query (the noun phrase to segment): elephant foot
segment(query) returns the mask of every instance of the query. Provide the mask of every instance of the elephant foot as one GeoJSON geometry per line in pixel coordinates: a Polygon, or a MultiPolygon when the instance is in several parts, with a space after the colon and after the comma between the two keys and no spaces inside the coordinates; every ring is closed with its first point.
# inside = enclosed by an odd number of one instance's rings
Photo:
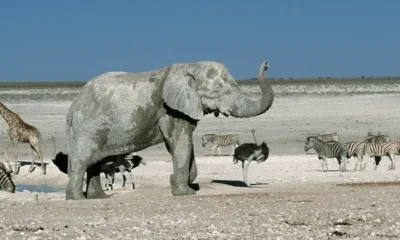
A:
{"type": "Polygon", "coordinates": [[[181,186],[177,187],[172,187],[172,195],[175,196],[192,195],[196,194],[195,193],[195,191],[191,188],[188,186],[181,186]]]}
{"type": "Polygon", "coordinates": [[[96,191],[94,192],[89,192],[85,195],[87,195],[87,199],[103,199],[111,197],[103,192],[105,191],[96,191]]]}
{"type": "Polygon", "coordinates": [[[66,192],[66,198],[64,199],[69,200],[82,200],[86,199],[85,194],[84,196],[83,192],[79,192],[75,191],[75,192],[68,191],[68,188],[66,192]]]}
{"type": "Polygon", "coordinates": [[[172,190],[172,195],[174,196],[193,195],[195,194],[195,190],[192,189],[187,182],[187,179],[185,182],[185,179],[178,179],[173,175],[175,174],[171,174],[170,177],[170,182],[172,190]]]}

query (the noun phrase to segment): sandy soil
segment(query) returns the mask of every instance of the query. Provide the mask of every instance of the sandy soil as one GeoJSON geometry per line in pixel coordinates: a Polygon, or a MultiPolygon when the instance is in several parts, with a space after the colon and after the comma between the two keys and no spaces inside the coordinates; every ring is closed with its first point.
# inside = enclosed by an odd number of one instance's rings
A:
{"type": "MultiPolygon", "coordinates": [[[[335,160],[329,159],[330,172],[322,172],[320,163],[315,155],[306,155],[303,150],[306,133],[337,131],[344,141],[362,140],[369,131],[389,133],[393,139],[400,139],[400,128],[397,123],[400,113],[398,105],[400,94],[389,94],[309,96],[278,96],[272,108],[264,115],[252,118],[242,119],[208,116],[200,122],[195,132],[195,151],[199,172],[196,182],[200,184],[200,189],[195,196],[171,197],[168,178],[172,170],[172,162],[163,144],[138,152],[149,164],[136,168],[133,172],[136,189],[132,191],[130,183],[126,189],[121,189],[121,178],[118,173],[114,190],[107,192],[112,197],[102,200],[64,201],[65,192],[55,193],[18,192],[14,194],[0,192],[0,210],[5,217],[0,217],[0,233],[3,239],[62,239],[67,238],[92,239],[101,237],[105,239],[283,239],[400,239],[400,170],[388,171],[389,160],[384,157],[377,171],[373,171],[372,159],[368,159],[367,171],[352,171],[354,160],[349,161],[347,172],[341,173],[335,160]],[[201,136],[208,133],[238,133],[241,143],[252,141],[251,128],[255,128],[258,141],[265,140],[271,149],[271,156],[262,164],[252,163],[249,170],[250,187],[243,186],[240,164],[234,165],[230,156],[231,148],[221,148],[223,156],[209,157],[211,146],[201,147],[201,136]],[[365,185],[353,185],[362,181],[365,185]]],[[[48,137],[53,136],[57,138],[58,151],[66,151],[65,140],[65,116],[71,101],[31,101],[26,103],[16,102],[4,103],[29,123],[35,125],[42,132],[45,162],[51,163],[52,147],[48,137]]],[[[26,173],[29,167],[25,165],[14,179],[16,184],[45,184],[61,187],[66,187],[68,178],[53,165],[49,163],[46,177],[42,177],[40,167],[30,174],[26,173]]],[[[27,144],[19,144],[20,160],[31,160],[33,156],[27,144]]],[[[7,128],[4,121],[0,121],[0,147],[8,144],[7,128]]],[[[7,153],[12,160],[12,148],[7,153]]],[[[4,162],[4,154],[0,158],[4,162]]]]}

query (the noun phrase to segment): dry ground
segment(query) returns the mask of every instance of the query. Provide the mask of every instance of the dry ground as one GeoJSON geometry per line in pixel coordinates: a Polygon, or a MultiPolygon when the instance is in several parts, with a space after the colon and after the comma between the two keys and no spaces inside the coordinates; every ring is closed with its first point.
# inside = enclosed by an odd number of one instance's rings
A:
{"type": "MultiPolygon", "coordinates": [[[[264,115],[246,119],[240,119],[208,116],[199,123],[195,133],[195,150],[199,171],[197,181],[201,188],[195,196],[171,197],[168,178],[172,170],[170,157],[162,144],[150,148],[138,153],[149,162],[133,171],[136,190],[121,189],[121,177],[117,175],[116,190],[110,191],[111,197],[104,200],[64,201],[64,192],[43,194],[20,192],[12,195],[0,191],[0,217],[0,234],[5,239],[61,239],[68,238],[93,239],[97,238],[112,239],[290,239],[400,239],[400,170],[387,171],[389,160],[384,157],[377,171],[373,171],[372,159],[368,159],[367,171],[352,171],[353,159],[348,165],[349,172],[337,172],[338,166],[334,160],[329,160],[330,172],[320,172],[321,167],[315,155],[305,155],[303,148],[306,134],[310,132],[326,132],[337,131],[344,141],[362,140],[370,130],[388,133],[395,139],[400,139],[400,129],[397,123],[400,114],[398,105],[400,94],[373,94],[369,95],[313,96],[278,96],[272,108],[264,115]],[[221,148],[224,156],[209,157],[211,146],[201,147],[201,135],[209,133],[238,133],[241,142],[253,141],[250,131],[254,127],[259,141],[265,140],[271,149],[271,155],[265,163],[250,165],[249,176],[251,187],[243,187],[240,165],[234,165],[230,156],[231,148],[221,148]],[[387,184],[350,185],[359,182],[369,183],[382,182],[387,184]]],[[[52,153],[51,142],[46,139],[54,135],[57,139],[58,150],[66,151],[65,142],[65,115],[71,102],[49,102],[39,101],[23,103],[4,103],[28,122],[38,127],[44,137],[43,146],[46,162],[51,162],[52,153]]],[[[45,184],[62,187],[66,186],[68,178],[50,163],[47,176],[41,177],[39,168],[27,175],[28,166],[24,166],[14,180],[18,184],[45,184]]],[[[20,144],[20,160],[32,160],[32,154],[26,144],[20,144]]],[[[0,121],[0,145],[6,147],[8,138],[4,121],[0,121]]],[[[13,159],[11,148],[8,155],[13,159]]],[[[0,158],[4,162],[4,154],[0,158]]]]}

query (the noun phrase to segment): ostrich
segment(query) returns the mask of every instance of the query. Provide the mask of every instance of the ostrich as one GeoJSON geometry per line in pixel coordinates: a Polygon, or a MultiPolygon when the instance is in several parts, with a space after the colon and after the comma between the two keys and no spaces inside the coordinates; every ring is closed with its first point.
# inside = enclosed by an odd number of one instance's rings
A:
{"type": "Polygon", "coordinates": [[[121,155],[106,157],[106,162],[102,164],[100,172],[104,173],[106,178],[106,182],[105,186],[107,191],[109,186],[113,189],[113,185],[115,176],[115,173],[120,172],[122,176],[123,180],[122,188],[125,188],[126,179],[125,172],[126,171],[129,173],[133,189],[135,189],[135,185],[133,179],[131,171],[137,167],[141,164],[146,166],[146,162],[139,156],[134,153],[129,154],[121,155]],[[111,179],[110,181],[109,176],[111,179]]]}
{"type": "MultiPolygon", "coordinates": [[[[108,190],[109,183],[111,182],[111,189],[113,189],[112,185],[114,181],[115,172],[121,172],[123,179],[123,183],[122,187],[126,188],[125,187],[126,180],[125,171],[127,171],[130,175],[131,180],[132,184],[132,188],[135,189],[131,172],[131,170],[135,168],[141,164],[146,166],[146,162],[139,156],[134,153],[129,154],[109,156],[104,158],[100,167],[100,171],[104,173],[107,181],[106,186],[106,190],[108,190]],[[110,182],[109,176],[111,180],[110,182]]],[[[53,155],[55,158],[51,160],[58,168],[62,173],[68,174],[68,154],[66,154],[61,151],[56,154],[56,145],[55,138],[51,136],[50,140],[52,140],[53,146],[53,155]]]]}
{"type": "Polygon", "coordinates": [[[237,164],[239,160],[240,161],[242,162],[242,168],[243,180],[248,186],[247,175],[248,168],[252,160],[253,161],[257,161],[257,163],[263,162],[268,158],[269,154],[269,149],[267,145],[264,141],[259,145],[257,144],[257,140],[255,136],[255,129],[251,129],[255,143],[246,143],[242,144],[236,148],[235,147],[233,159],[234,164],[237,164]],[[246,166],[245,167],[245,163],[246,159],[248,162],[246,166]]]}
{"type": "Polygon", "coordinates": [[[57,153],[56,152],[56,141],[54,137],[52,137],[48,139],[51,140],[52,140],[53,148],[53,153],[54,159],[52,159],[53,164],[57,166],[60,171],[66,174],[67,174],[68,166],[68,154],[66,154],[61,151],[57,153]]]}

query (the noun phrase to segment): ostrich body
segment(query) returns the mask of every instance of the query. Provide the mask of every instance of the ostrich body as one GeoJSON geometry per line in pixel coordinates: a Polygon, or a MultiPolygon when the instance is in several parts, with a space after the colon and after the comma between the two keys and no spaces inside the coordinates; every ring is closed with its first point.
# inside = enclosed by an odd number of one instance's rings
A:
{"type": "MultiPolygon", "coordinates": [[[[146,162],[139,156],[129,152],[129,154],[110,156],[104,158],[100,167],[100,171],[104,173],[107,181],[106,186],[106,190],[108,190],[109,183],[111,182],[111,189],[113,188],[112,185],[114,181],[114,177],[116,172],[121,172],[123,179],[123,187],[125,187],[126,178],[125,171],[129,172],[132,183],[132,188],[135,189],[131,172],[131,170],[135,168],[141,164],[146,166],[146,162]],[[110,181],[109,176],[111,179],[110,181]]],[[[56,154],[56,145],[55,138],[53,137],[51,138],[53,145],[53,155],[55,157],[52,161],[58,168],[62,173],[68,174],[68,154],[66,154],[61,151],[56,154]]]]}
{"type": "Polygon", "coordinates": [[[236,148],[235,147],[233,159],[234,164],[238,163],[238,161],[242,161],[242,167],[243,181],[248,185],[249,185],[247,179],[247,174],[249,166],[252,161],[257,161],[257,163],[263,162],[268,158],[269,154],[269,149],[267,145],[264,141],[259,145],[258,146],[257,141],[255,135],[255,131],[256,130],[252,129],[252,132],[255,143],[246,143],[242,144],[236,148]],[[245,167],[245,163],[246,159],[248,162],[245,167]]]}

